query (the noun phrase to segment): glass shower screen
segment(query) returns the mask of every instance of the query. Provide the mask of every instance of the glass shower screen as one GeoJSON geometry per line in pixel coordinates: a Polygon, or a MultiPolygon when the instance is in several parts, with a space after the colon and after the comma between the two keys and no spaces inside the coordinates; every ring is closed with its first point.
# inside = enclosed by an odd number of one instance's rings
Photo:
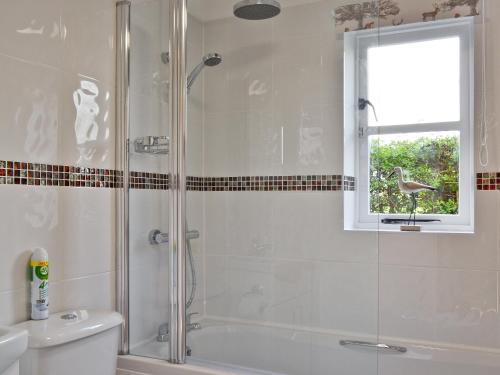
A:
{"type": "Polygon", "coordinates": [[[244,373],[289,374],[377,374],[378,329],[378,232],[345,231],[343,224],[343,196],[352,192],[352,176],[344,176],[342,155],[343,135],[343,43],[332,15],[341,1],[284,0],[280,1],[192,0],[188,1],[186,47],[187,63],[171,51],[178,51],[178,31],[170,23],[184,20],[172,18],[172,6],[183,2],[171,0],[132,1],[131,13],[129,162],[130,166],[130,291],[130,354],[171,360],[172,346],[182,347],[175,326],[186,332],[185,355],[186,362],[244,373]],[[187,144],[179,144],[179,134],[172,134],[172,109],[182,107],[180,91],[185,91],[187,106],[187,144]],[[180,230],[186,230],[184,254],[185,279],[171,261],[180,230]],[[172,186],[186,195],[186,220],[172,214],[172,186]],[[185,175],[179,175],[182,181],[171,178],[173,171],[173,156],[179,157],[185,145],[185,175]],[[172,305],[171,285],[185,284],[182,309],[172,305]],[[184,309],[185,313],[176,324],[167,317],[184,309]],[[181,89],[172,86],[180,73],[186,79],[181,89]],[[176,228],[175,244],[170,244],[172,228],[176,228]],[[175,65],[177,77],[169,77],[175,65]]]}
{"type": "Polygon", "coordinates": [[[188,94],[188,225],[200,232],[200,237],[192,242],[196,287],[195,303],[188,308],[187,344],[189,348],[188,362],[214,364],[245,373],[314,374],[377,374],[377,351],[372,347],[361,349],[357,342],[378,344],[378,232],[348,232],[343,230],[342,195],[354,193],[344,189],[342,146],[343,43],[332,16],[342,1],[249,1],[225,0],[215,1],[191,0],[188,4],[188,73],[197,74],[188,94]],[[205,64],[207,56],[219,56],[217,63],[205,64]]]}
{"type": "Polygon", "coordinates": [[[168,303],[169,267],[168,238],[169,224],[169,146],[169,71],[166,57],[169,41],[169,2],[156,0],[150,1],[133,1],[131,5],[130,20],[130,109],[129,144],[130,185],[129,194],[129,269],[130,354],[165,359],[169,359],[168,341],[169,341],[168,303]]]}

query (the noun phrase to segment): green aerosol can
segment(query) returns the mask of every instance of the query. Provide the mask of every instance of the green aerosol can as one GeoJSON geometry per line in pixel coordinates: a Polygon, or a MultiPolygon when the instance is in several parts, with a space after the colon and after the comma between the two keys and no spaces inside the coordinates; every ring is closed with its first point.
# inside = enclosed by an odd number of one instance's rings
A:
{"type": "Polygon", "coordinates": [[[41,248],[36,248],[33,252],[30,260],[31,288],[31,318],[34,320],[40,320],[47,319],[49,315],[49,264],[47,251],[41,248]]]}

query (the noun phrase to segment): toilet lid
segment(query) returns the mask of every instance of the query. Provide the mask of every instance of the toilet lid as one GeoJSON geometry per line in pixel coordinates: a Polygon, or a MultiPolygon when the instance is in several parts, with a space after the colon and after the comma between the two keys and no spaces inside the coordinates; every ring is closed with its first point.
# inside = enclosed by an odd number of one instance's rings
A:
{"type": "Polygon", "coordinates": [[[31,320],[16,325],[16,327],[27,330],[29,338],[28,343],[28,347],[33,349],[50,347],[63,344],[80,339],[91,336],[123,324],[123,318],[119,313],[110,311],[96,310],[70,310],[51,314],[47,320],[31,320]]]}

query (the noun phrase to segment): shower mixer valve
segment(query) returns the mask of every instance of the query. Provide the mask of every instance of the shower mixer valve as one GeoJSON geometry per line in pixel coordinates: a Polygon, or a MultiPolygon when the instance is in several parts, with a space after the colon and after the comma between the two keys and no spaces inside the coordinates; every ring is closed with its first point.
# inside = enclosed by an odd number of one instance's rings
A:
{"type": "MultiPolygon", "coordinates": [[[[148,235],[150,245],[156,245],[164,243],[168,243],[169,239],[169,237],[168,233],[164,233],[157,229],[155,229],[150,231],[148,235]]],[[[195,230],[191,230],[186,232],[186,239],[188,240],[195,239],[199,238],[200,234],[199,231],[195,230]]]]}

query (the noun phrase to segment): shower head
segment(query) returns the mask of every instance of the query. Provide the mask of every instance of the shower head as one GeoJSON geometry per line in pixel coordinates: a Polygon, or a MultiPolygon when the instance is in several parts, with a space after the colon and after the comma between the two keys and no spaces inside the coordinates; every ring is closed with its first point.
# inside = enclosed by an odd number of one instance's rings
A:
{"type": "Polygon", "coordinates": [[[274,0],[242,0],[235,4],[233,8],[233,12],[236,17],[248,20],[262,20],[274,17],[278,15],[281,11],[281,6],[279,2],[274,0]]]}
{"type": "Polygon", "coordinates": [[[202,58],[204,65],[211,67],[220,64],[222,61],[222,56],[217,53],[209,53],[202,58]]]}
{"type": "Polygon", "coordinates": [[[222,62],[222,56],[217,53],[209,53],[203,57],[201,62],[197,65],[189,75],[187,79],[187,88],[189,92],[196,79],[201,72],[204,68],[206,66],[212,67],[218,65],[222,62]]]}
{"type": "MultiPolygon", "coordinates": [[[[215,53],[209,53],[202,58],[205,65],[210,66],[215,66],[219,64],[222,60],[222,58],[219,54],[215,53]]],[[[162,52],[161,55],[161,60],[164,64],[168,64],[170,61],[169,52],[162,52]]]]}

